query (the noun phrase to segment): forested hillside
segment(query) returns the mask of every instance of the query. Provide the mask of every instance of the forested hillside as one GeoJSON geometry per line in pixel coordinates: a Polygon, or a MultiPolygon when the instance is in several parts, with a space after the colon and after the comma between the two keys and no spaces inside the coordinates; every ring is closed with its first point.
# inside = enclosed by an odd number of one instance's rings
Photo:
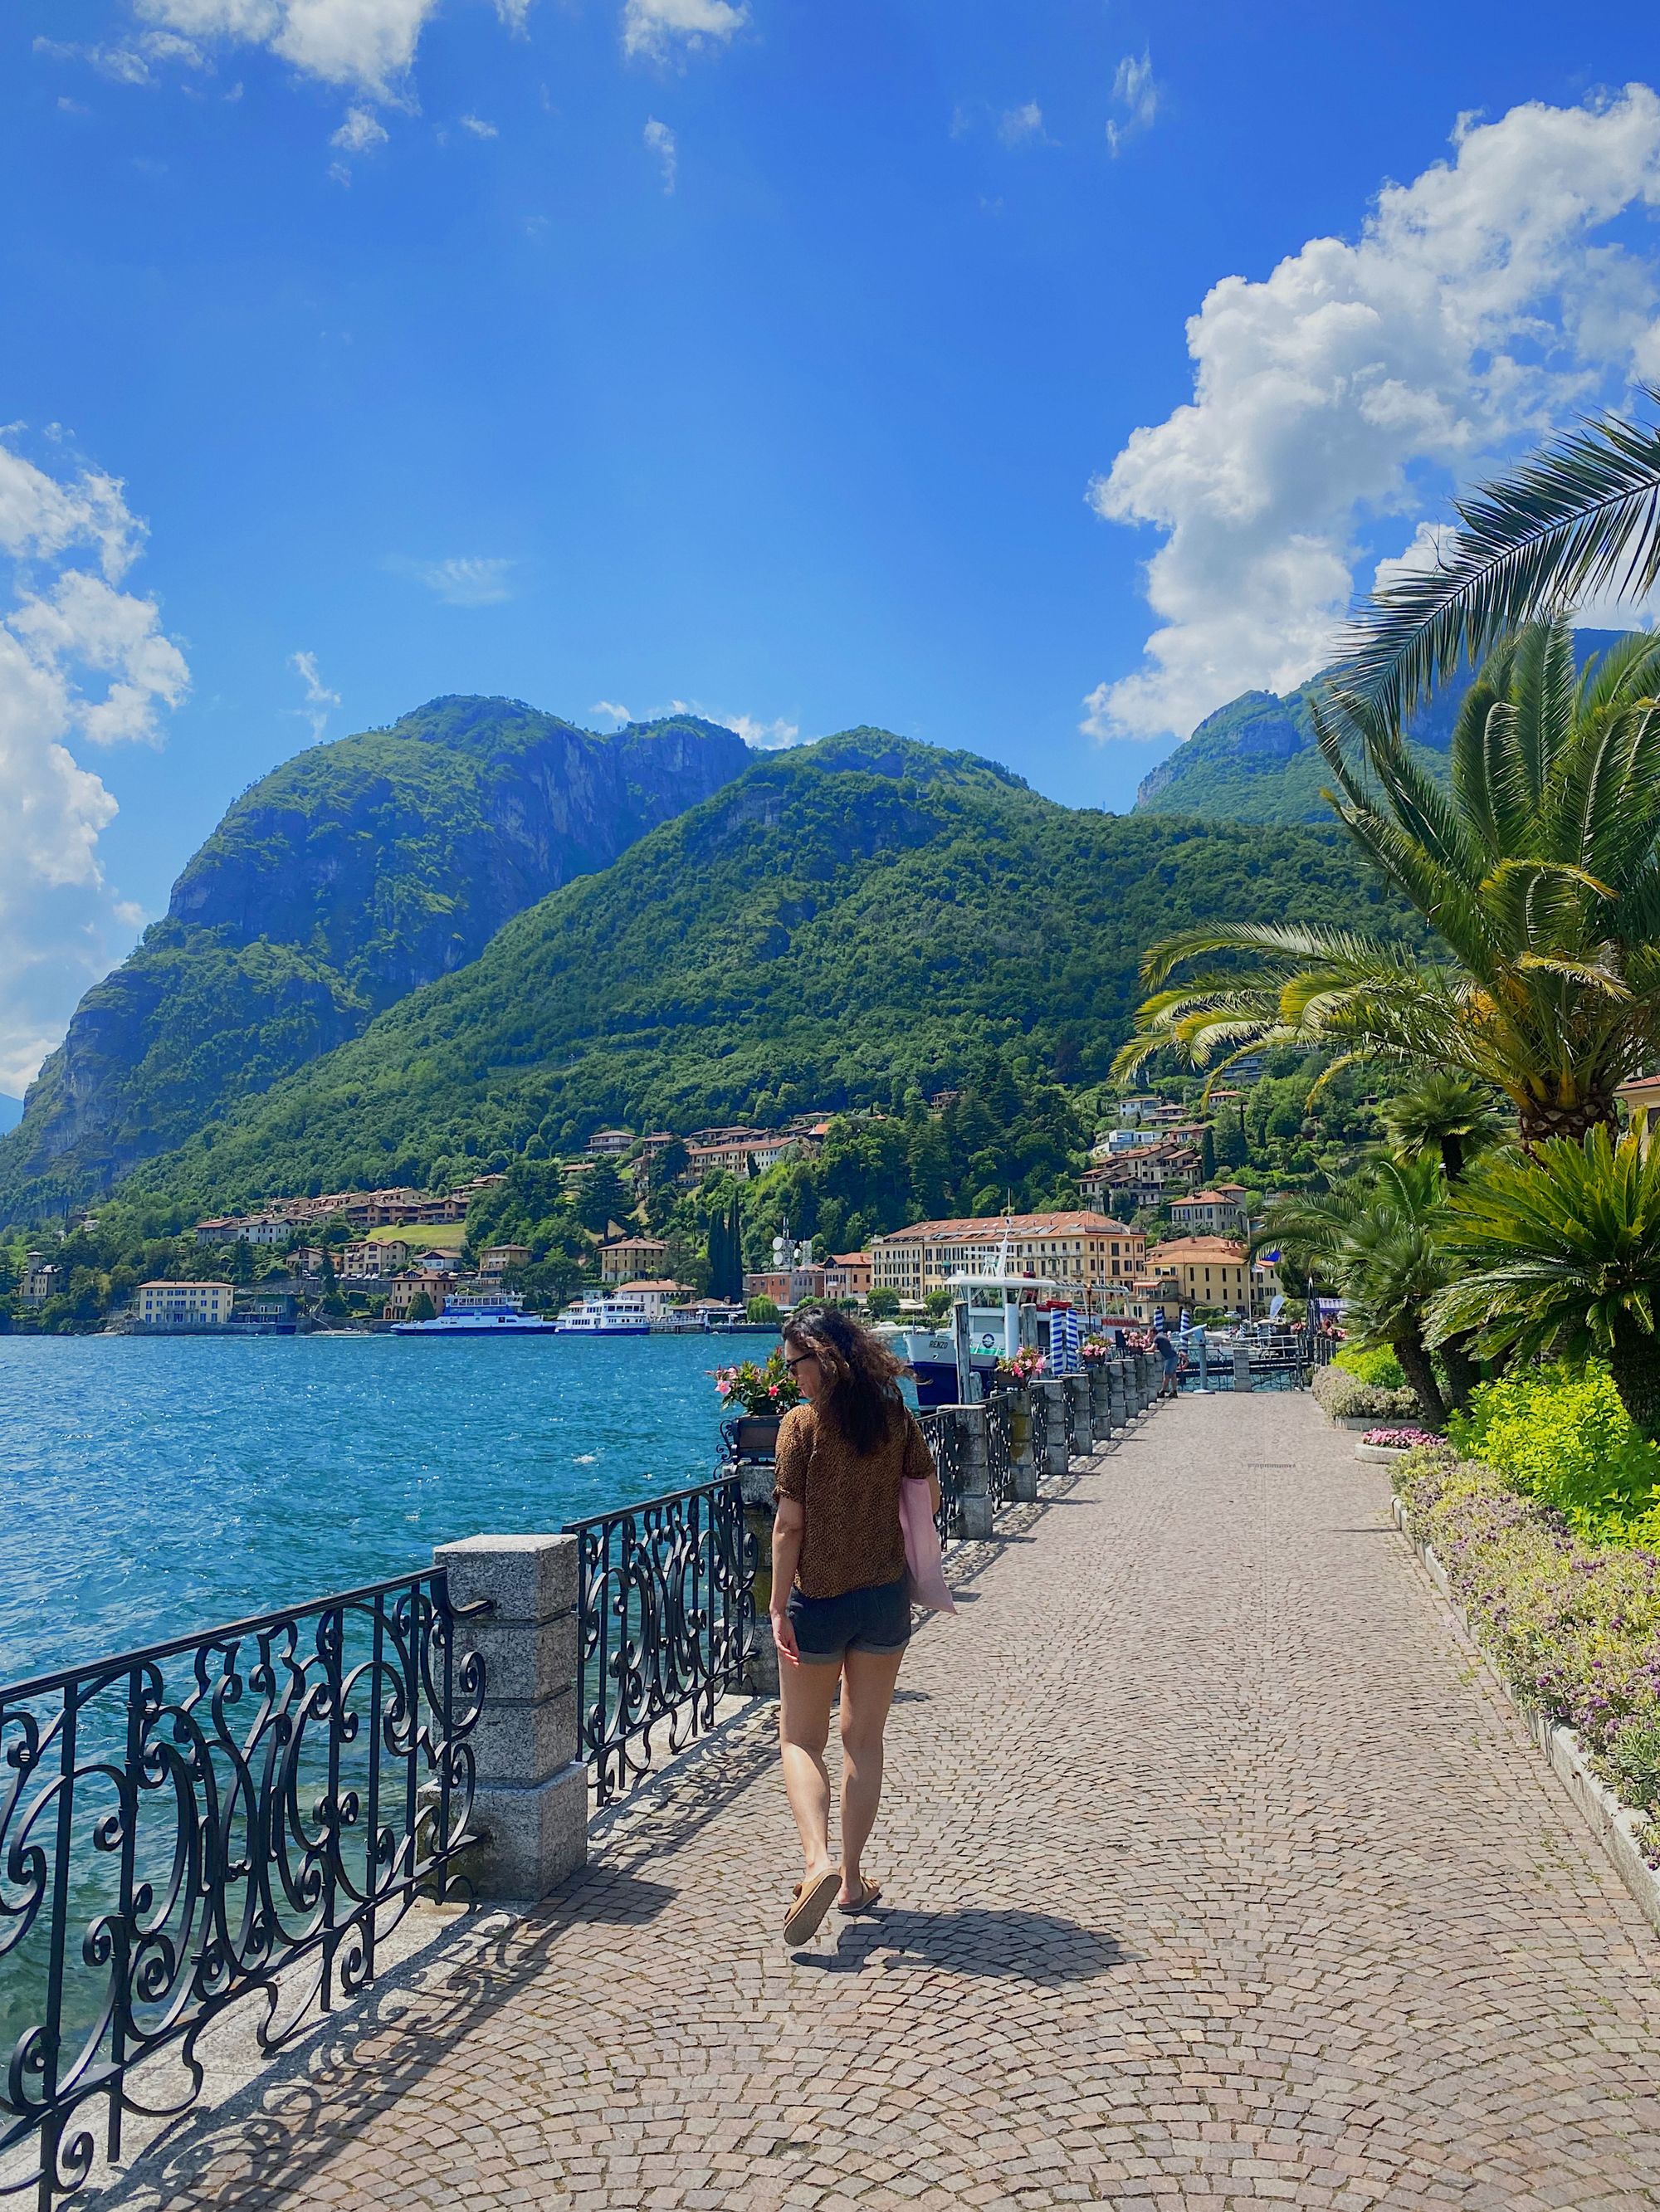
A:
{"type": "Polygon", "coordinates": [[[349,1039],[404,994],[471,962],[509,916],[575,877],[606,866],[646,830],[705,798],[746,766],[749,750],[733,732],[685,716],[596,735],[513,700],[454,697],[436,700],[390,726],[307,750],[257,783],[233,805],[175,884],[167,913],[125,964],[88,992],[29,1094],[21,1126],[0,1141],[0,1220],[94,1194],[134,1163],[179,1143],[222,1109],[349,1039]]]}
{"type": "MultiPolygon", "coordinates": [[[[1136,810],[1206,818],[1286,825],[1324,823],[1331,817],[1320,792],[1331,781],[1317,748],[1310,702],[1329,678],[1324,673],[1288,696],[1250,690],[1218,709],[1140,782],[1136,810]]],[[[1456,713],[1470,679],[1467,672],[1449,680],[1421,705],[1408,727],[1415,748],[1432,773],[1442,775],[1456,713]]],[[[1581,665],[1616,641],[1624,633],[1585,629],[1576,632],[1576,653],[1581,665]]]]}
{"type": "Polygon", "coordinates": [[[131,1195],[216,1207],[283,1190],[441,1180],[515,1155],[559,1151],[605,1120],[681,1131],[730,1117],[772,1118],[949,1086],[991,1053],[1068,1083],[1103,1076],[1137,996],[1136,966],[1145,946],[1175,927],[1210,916],[1386,918],[1377,879],[1335,836],[1078,812],[1049,802],[988,763],[860,729],[757,763],[714,798],[648,836],[605,872],[571,884],[517,916],[469,967],[410,995],[352,1041],[131,1179],[131,1195]]]}

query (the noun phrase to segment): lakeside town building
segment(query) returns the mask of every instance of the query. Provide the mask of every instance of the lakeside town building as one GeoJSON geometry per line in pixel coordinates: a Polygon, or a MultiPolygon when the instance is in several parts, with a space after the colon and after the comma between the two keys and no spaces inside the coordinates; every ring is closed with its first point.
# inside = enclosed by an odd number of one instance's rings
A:
{"type": "Polygon", "coordinates": [[[136,1319],[139,1328],[172,1330],[224,1328],[229,1325],[234,1297],[234,1287],[229,1282],[155,1280],[137,1286],[136,1319]]]}
{"type": "Polygon", "coordinates": [[[666,1239],[634,1235],[614,1239],[602,1244],[599,1253],[600,1284],[617,1287],[631,1279],[642,1276],[655,1277],[666,1270],[671,1248],[666,1239]]]}
{"type": "Polygon", "coordinates": [[[918,1300],[954,1275],[994,1261],[1006,1240],[1014,1271],[1051,1279],[1064,1285],[1100,1289],[1127,1281],[1141,1269],[1146,1253],[1146,1237],[1099,1212],[1083,1210],[926,1221],[871,1241],[872,1288],[893,1290],[903,1300],[918,1300]]]}
{"type": "Polygon", "coordinates": [[[1188,1233],[1225,1233],[1246,1228],[1249,1194],[1244,1186],[1235,1183],[1220,1183],[1169,1202],[1169,1216],[1173,1229],[1188,1233]]]}

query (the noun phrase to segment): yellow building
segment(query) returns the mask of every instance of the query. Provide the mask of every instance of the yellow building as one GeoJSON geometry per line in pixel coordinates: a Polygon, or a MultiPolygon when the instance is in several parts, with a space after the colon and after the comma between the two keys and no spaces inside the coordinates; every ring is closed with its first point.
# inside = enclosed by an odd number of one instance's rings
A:
{"type": "Polygon", "coordinates": [[[1627,1109],[1631,1127],[1645,1146],[1657,1127],[1660,1127],[1660,1073],[1633,1079],[1617,1088],[1615,1097],[1627,1109]]]}
{"type": "Polygon", "coordinates": [[[1227,1310],[1248,1316],[1251,1310],[1250,1267],[1243,1246],[1231,1240],[1215,1236],[1197,1236],[1166,1240],[1147,1255],[1147,1270],[1172,1283],[1184,1305],[1227,1310]]]}
{"type": "Polygon", "coordinates": [[[871,1240],[871,1287],[897,1291],[902,1299],[919,1300],[956,1273],[994,1265],[1006,1237],[1011,1269],[1082,1291],[1116,1285],[1139,1273],[1146,1259],[1146,1237],[1100,1212],[1084,1211],[927,1221],[871,1240]]]}
{"type": "Polygon", "coordinates": [[[141,1327],[173,1329],[223,1328],[229,1323],[234,1291],[228,1282],[198,1281],[153,1281],[139,1285],[137,1294],[137,1319],[141,1327]]]}

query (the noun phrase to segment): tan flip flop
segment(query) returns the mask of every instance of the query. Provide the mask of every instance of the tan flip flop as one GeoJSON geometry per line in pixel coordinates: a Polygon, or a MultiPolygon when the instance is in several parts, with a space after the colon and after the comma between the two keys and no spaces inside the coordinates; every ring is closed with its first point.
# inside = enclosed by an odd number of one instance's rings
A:
{"type": "Polygon", "coordinates": [[[862,1881],[861,1895],[855,1900],[838,1906],[838,1910],[848,1915],[854,1915],[871,1910],[879,1900],[882,1893],[880,1883],[862,1881]]]}
{"type": "Polygon", "coordinates": [[[840,1869],[832,1869],[811,1883],[797,1883],[794,1892],[794,1902],[784,1918],[782,1931],[786,1944],[794,1947],[806,1942],[818,1931],[840,1887],[842,1880],[840,1869]]]}

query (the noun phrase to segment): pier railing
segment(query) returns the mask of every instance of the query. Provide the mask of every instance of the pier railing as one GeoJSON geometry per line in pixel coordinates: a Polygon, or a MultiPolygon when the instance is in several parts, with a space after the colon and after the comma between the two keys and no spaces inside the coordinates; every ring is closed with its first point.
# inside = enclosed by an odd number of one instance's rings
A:
{"type": "Polygon", "coordinates": [[[746,1534],[740,1481],[735,1475],[566,1526],[579,1544],[577,1595],[579,1740],[600,1804],[606,1804],[652,1765],[657,1748],[677,1752],[712,1723],[721,1698],[740,1688],[751,1639],[753,1551],[746,1534]]]}
{"type": "Polygon", "coordinates": [[[459,1656],[444,1574],[431,1570],[0,1689],[0,2029],[10,2055],[0,2104],[0,2194],[33,2193],[42,2209],[86,2180],[99,2156],[119,2158],[126,2115],[165,2116],[192,2104],[204,2079],[196,2045],[210,2021],[250,1991],[268,1993],[258,2041],[268,2051],[374,1976],[377,1947],[424,1887],[446,1894],[455,1856],[471,1843],[472,1732],[483,1686],[480,1662],[459,1656]]]}

